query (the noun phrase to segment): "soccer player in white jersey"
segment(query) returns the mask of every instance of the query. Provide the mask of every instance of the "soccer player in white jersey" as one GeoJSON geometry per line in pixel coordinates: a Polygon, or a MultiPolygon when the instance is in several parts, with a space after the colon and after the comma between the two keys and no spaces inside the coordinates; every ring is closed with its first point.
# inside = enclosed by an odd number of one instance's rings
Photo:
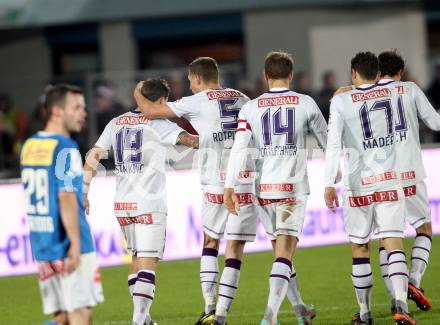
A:
{"type": "Polygon", "coordinates": [[[327,125],[317,105],[311,97],[291,91],[289,87],[293,74],[293,60],[290,55],[284,52],[272,52],[267,55],[265,62],[265,77],[270,90],[243,106],[239,115],[239,124],[228,167],[224,196],[226,205],[230,212],[236,214],[241,208],[234,190],[234,184],[239,181],[238,177],[246,158],[246,149],[252,139],[259,154],[259,158],[256,163],[256,193],[265,214],[263,222],[267,232],[274,236],[270,239],[275,239],[275,258],[270,276],[270,289],[267,307],[261,325],[278,324],[277,317],[279,308],[287,292],[289,299],[296,307],[299,324],[312,324],[306,305],[302,301],[296,284],[295,271],[292,266],[292,257],[302,230],[309,187],[306,166],[307,155],[306,146],[306,137],[308,129],[312,132],[321,148],[324,148],[326,141],[327,125]],[[294,298],[290,294],[297,294],[294,298]],[[294,286],[296,290],[290,290],[294,286]]]}
{"type": "MultiPolygon", "coordinates": [[[[86,174],[84,181],[85,194],[87,193],[92,178],[96,171],[99,161],[107,156],[108,151],[112,148],[114,153],[115,169],[117,181],[114,208],[115,214],[127,241],[127,245],[132,254],[132,262],[128,279],[128,285],[133,304],[133,325],[157,324],[151,320],[149,311],[155,294],[155,273],[159,259],[163,256],[165,242],[167,203],[166,202],[165,175],[166,145],[182,144],[187,146],[198,147],[198,137],[190,135],[175,124],[166,120],[149,121],[137,108],[116,117],[109,122],[95,145],[89,153],[84,167],[86,174]]],[[[167,100],[169,93],[169,88],[165,80],[159,79],[149,79],[143,83],[142,94],[152,101],[160,103],[167,100]]],[[[88,199],[86,206],[88,210],[88,199]]]]}
{"type": "MultiPolygon", "coordinates": [[[[431,309],[431,304],[420,285],[429,260],[432,238],[431,212],[426,187],[424,180],[426,176],[423,164],[419,136],[419,116],[430,129],[440,131],[440,116],[432,106],[423,92],[414,82],[400,82],[405,67],[405,63],[402,57],[395,51],[385,51],[378,56],[381,78],[377,85],[397,90],[398,94],[396,126],[397,153],[399,158],[400,174],[406,198],[406,210],[405,215],[406,219],[416,231],[417,235],[413,244],[408,289],[408,297],[414,301],[419,309],[426,311],[431,309]]],[[[380,259],[382,275],[389,294],[392,299],[392,312],[395,312],[394,300],[392,284],[388,275],[388,266],[386,254],[383,245],[380,245],[380,259]]]]}
{"type": "MultiPolygon", "coordinates": [[[[174,102],[155,104],[141,96],[139,91],[135,91],[135,96],[138,106],[147,117],[152,119],[159,118],[184,117],[189,120],[200,136],[199,167],[203,196],[202,218],[204,235],[204,240],[200,266],[200,282],[205,305],[205,309],[195,324],[207,324],[212,323],[215,311],[218,281],[218,257],[219,240],[222,236],[226,227],[226,238],[229,242],[236,241],[238,245],[244,245],[244,241],[252,241],[255,236],[255,228],[243,228],[245,223],[236,218],[228,218],[229,212],[223,207],[223,195],[225,174],[230,150],[233,142],[237,125],[237,117],[241,108],[249,99],[245,94],[230,88],[221,88],[219,81],[219,74],[217,62],[213,59],[208,57],[201,57],[194,60],[189,66],[188,78],[190,82],[190,87],[194,95],[186,97],[174,102]]],[[[252,181],[249,180],[251,173],[249,169],[244,168],[240,174],[246,181],[247,185],[238,189],[242,205],[241,219],[252,219],[256,213],[255,206],[252,201],[252,181]]],[[[233,273],[240,270],[241,263],[239,259],[226,258],[225,268],[233,273]]]]}
{"type": "Polygon", "coordinates": [[[345,227],[352,246],[352,279],[360,309],[360,313],[353,316],[352,325],[372,324],[371,309],[371,296],[373,281],[370,260],[369,240],[372,233],[381,238],[387,254],[388,274],[393,287],[396,304],[396,312],[393,318],[398,324],[417,324],[416,320],[408,312],[407,299],[408,273],[402,239],[405,226],[404,214],[405,208],[404,192],[400,182],[396,143],[399,137],[395,130],[393,116],[397,116],[397,91],[375,84],[379,71],[378,58],[372,52],[360,52],[351,61],[352,82],[356,88],[335,96],[332,100],[330,110],[329,128],[326,157],[325,196],[326,205],[334,212],[339,205],[335,185],[342,145],[344,149],[345,163],[344,188],[343,200],[345,227]]]}

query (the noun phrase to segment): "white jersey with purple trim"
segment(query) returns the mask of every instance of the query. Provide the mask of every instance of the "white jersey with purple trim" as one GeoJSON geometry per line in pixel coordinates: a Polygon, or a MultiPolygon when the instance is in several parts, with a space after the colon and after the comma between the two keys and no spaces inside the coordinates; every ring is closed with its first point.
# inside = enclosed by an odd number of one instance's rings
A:
{"type": "MultiPolygon", "coordinates": [[[[228,88],[222,89],[209,89],[167,104],[178,117],[184,117],[188,119],[199,135],[199,169],[202,188],[205,193],[223,194],[224,188],[224,183],[229,154],[233,144],[237,127],[237,117],[242,106],[249,101],[248,97],[239,91],[228,88]]],[[[251,173],[252,165],[244,169],[242,175],[245,178],[249,178],[251,173]]]]}
{"type": "Polygon", "coordinates": [[[240,168],[245,158],[243,153],[252,139],[258,152],[258,159],[256,163],[257,185],[257,195],[262,198],[273,199],[282,199],[309,193],[309,186],[306,166],[307,160],[307,148],[306,139],[308,130],[312,132],[321,148],[325,148],[327,133],[327,124],[314,100],[309,96],[297,93],[284,88],[275,88],[246,104],[240,112],[236,139],[231,153],[235,157],[229,161],[226,187],[231,187],[237,179],[240,168]]]}
{"type": "Polygon", "coordinates": [[[166,196],[166,183],[165,166],[167,149],[164,145],[172,145],[176,144],[179,134],[184,131],[174,123],[167,120],[149,120],[138,111],[130,111],[114,118],[107,125],[95,145],[108,151],[112,148],[114,155],[116,179],[115,212],[119,216],[135,217],[142,214],[156,212],[167,213],[166,196]]]}
{"type": "Polygon", "coordinates": [[[400,136],[395,133],[394,118],[397,114],[397,91],[388,87],[370,84],[357,87],[347,92],[335,96],[332,100],[330,108],[329,130],[326,157],[326,169],[325,186],[334,186],[336,179],[342,145],[344,149],[345,167],[344,178],[345,190],[368,192],[375,192],[399,184],[399,170],[397,164],[397,155],[396,142],[400,141],[400,136]]]}
{"type": "Polygon", "coordinates": [[[404,186],[409,186],[417,184],[425,178],[426,174],[423,163],[419,135],[419,117],[431,130],[440,131],[440,115],[433,107],[421,89],[414,82],[401,82],[388,79],[381,79],[378,84],[383,87],[396,90],[398,94],[397,103],[397,115],[394,119],[395,123],[395,128],[399,170],[401,179],[404,186]]]}

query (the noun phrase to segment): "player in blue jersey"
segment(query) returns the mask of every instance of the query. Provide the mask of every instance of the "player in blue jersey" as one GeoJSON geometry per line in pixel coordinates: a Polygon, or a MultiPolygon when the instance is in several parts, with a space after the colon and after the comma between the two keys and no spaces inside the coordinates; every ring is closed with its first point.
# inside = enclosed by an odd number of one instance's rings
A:
{"type": "Polygon", "coordinates": [[[64,84],[47,88],[46,95],[47,122],[44,131],[38,132],[25,142],[21,154],[21,175],[24,188],[32,251],[38,266],[40,288],[44,314],[54,314],[54,322],[58,324],[91,324],[91,307],[104,300],[92,235],[84,213],[82,188],[83,180],[82,162],[77,143],[70,138],[70,134],[82,130],[86,117],[84,96],[80,88],[64,84]]]}

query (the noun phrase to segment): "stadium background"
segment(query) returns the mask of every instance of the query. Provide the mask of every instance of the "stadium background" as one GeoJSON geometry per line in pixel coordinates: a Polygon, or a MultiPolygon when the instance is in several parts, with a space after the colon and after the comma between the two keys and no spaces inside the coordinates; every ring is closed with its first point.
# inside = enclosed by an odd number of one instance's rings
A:
{"type": "MultiPolygon", "coordinates": [[[[434,106],[440,109],[440,5],[437,1],[321,0],[231,0],[215,1],[187,0],[148,1],[86,0],[0,0],[0,277],[0,324],[36,324],[43,321],[35,276],[10,276],[35,272],[27,236],[27,228],[18,176],[17,158],[21,143],[31,134],[42,127],[41,95],[46,84],[64,81],[83,86],[86,92],[89,116],[87,130],[77,138],[83,154],[91,147],[109,119],[133,106],[132,91],[136,81],[151,76],[164,76],[170,82],[174,99],[189,94],[185,66],[197,56],[212,56],[219,61],[224,84],[242,90],[253,98],[266,89],[261,77],[264,57],[269,50],[282,49],[294,54],[296,78],[292,87],[298,91],[311,94],[317,101],[324,114],[328,114],[328,101],[334,89],[349,82],[348,60],[359,50],[379,51],[397,47],[407,60],[408,69],[405,79],[414,81],[427,91],[434,106]]],[[[299,272],[303,296],[322,309],[316,324],[342,324],[357,309],[349,277],[350,253],[347,245],[301,250],[295,258],[295,265],[299,272]]],[[[200,214],[200,193],[194,171],[195,153],[178,148],[170,152],[169,180],[170,216],[167,250],[168,259],[196,257],[201,249],[200,214]]],[[[153,307],[153,314],[163,324],[191,324],[201,307],[197,260],[163,263],[159,271],[158,298],[153,307]]],[[[89,218],[94,230],[100,260],[103,265],[116,265],[126,261],[121,235],[112,217],[112,173],[109,169],[106,176],[97,179],[92,200],[96,205],[89,218]]],[[[267,276],[271,258],[269,253],[258,253],[246,257],[241,286],[230,317],[233,324],[257,323],[264,307],[267,289],[267,276]]],[[[317,152],[311,161],[312,195],[309,205],[303,246],[315,246],[346,242],[340,212],[335,217],[322,208],[322,159],[317,152]]],[[[95,311],[98,324],[129,324],[131,309],[125,286],[126,266],[103,269],[103,279],[107,302],[95,311]]],[[[428,186],[433,213],[434,228],[440,233],[440,182],[438,170],[440,159],[440,136],[422,128],[421,137],[425,147],[424,158],[428,168],[428,186]]],[[[416,314],[423,324],[440,324],[440,286],[434,275],[440,272],[439,246],[435,245],[424,283],[433,298],[434,308],[429,314],[416,314]]],[[[379,324],[387,324],[387,300],[376,264],[375,314],[379,324]]],[[[269,250],[269,245],[260,229],[257,243],[250,250],[269,250]]],[[[283,305],[282,319],[288,324],[292,319],[288,305],[283,305]]],[[[180,124],[190,129],[190,125],[180,119],[180,124]]]]}

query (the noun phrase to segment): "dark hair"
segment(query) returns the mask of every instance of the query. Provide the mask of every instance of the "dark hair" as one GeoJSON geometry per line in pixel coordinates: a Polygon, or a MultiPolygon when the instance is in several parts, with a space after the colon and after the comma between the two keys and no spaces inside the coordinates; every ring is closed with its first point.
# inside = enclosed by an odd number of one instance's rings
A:
{"type": "Polygon", "coordinates": [[[150,78],[143,82],[143,84],[141,90],[141,94],[146,98],[154,102],[161,98],[168,98],[170,91],[170,90],[169,86],[166,80],[159,78],[150,78]]]}
{"type": "Polygon", "coordinates": [[[399,72],[404,70],[405,66],[405,62],[401,55],[396,51],[398,50],[394,49],[389,51],[385,51],[379,54],[378,58],[379,62],[379,69],[381,73],[381,76],[396,76],[399,72]]]}
{"type": "Polygon", "coordinates": [[[274,51],[269,53],[266,57],[265,62],[265,73],[269,79],[287,79],[293,72],[293,66],[294,62],[292,56],[288,53],[281,51],[274,51]]]}
{"type": "Polygon", "coordinates": [[[45,104],[44,106],[46,111],[47,119],[49,119],[51,115],[52,111],[52,107],[56,105],[64,108],[67,94],[69,93],[82,95],[83,93],[82,88],[69,84],[62,83],[60,84],[52,85],[48,85],[45,90],[45,104]]]}
{"type": "Polygon", "coordinates": [[[368,51],[366,52],[359,52],[352,58],[351,63],[351,69],[353,69],[361,75],[361,77],[367,80],[375,80],[377,76],[379,69],[379,64],[377,56],[373,53],[368,51]]]}
{"type": "Polygon", "coordinates": [[[189,71],[190,73],[201,77],[204,82],[212,82],[217,83],[219,79],[219,72],[218,65],[215,59],[208,57],[200,57],[197,58],[189,64],[189,71]]]}

